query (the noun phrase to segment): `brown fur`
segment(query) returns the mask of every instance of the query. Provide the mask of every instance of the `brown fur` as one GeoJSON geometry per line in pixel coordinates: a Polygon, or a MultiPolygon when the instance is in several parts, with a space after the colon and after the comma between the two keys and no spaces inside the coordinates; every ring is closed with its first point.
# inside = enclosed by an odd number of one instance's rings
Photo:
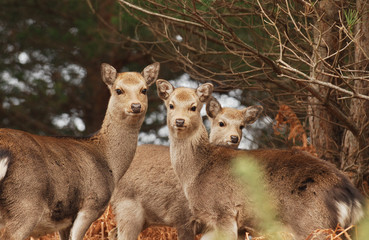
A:
{"type": "MultiPolygon", "coordinates": [[[[248,229],[260,231],[257,215],[258,209],[254,209],[248,195],[243,193],[244,189],[235,178],[231,172],[231,160],[237,157],[252,156],[257,159],[265,174],[264,178],[266,187],[277,210],[279,220],[290,228],[296,239],[303,239],[316,228],[334,228],[337,223],[346,226],[357,221],[363,215],[363,198],[348,179],[331,164],[305,153],[294,150],[262,150],[244,151],[210,145],[208,139],[205,128],[201,121],[200,110],[202,104],[210,97],[212,86],[208,84],[204,84],[197,89],[198,97],[182,102],[177,98],[178,94],[184,95],[186,88],[176,89],[168,82],[160,79],[157,83],[159,93],[164,89],[167,93],[160,93],[167,108],[167,121],[170,137],[170,152],[171,162],[175,172],[180,181],[196,223],[200,226],[204,234],[202,239],[215,239],[217,234],[226,239],[237,239],[238,230],[248,229]],[[196,112],[187,112],[189,104],[199,106],[196,112]],[[177,119],[184,119],[184,127],[178,126],[177,119]],[[175,104],[174,108],[170,109],[171,104],[175,104]]],[[[193,96],[193,89],[188,89],[189,96],[193,96]]]]}
{"type": "Polygon", "coordinates": [[[138,133],[144,118],[147,108],[147,96],[140,91],[147,87],[156,80],[160,64],[156,63],[146,67],[142,75],[135,73],[117,74],[115,69],[107,64],[102,64],[102,77],[111,92],[111,96],[104,121],[101,130],[96,135],[89,138],[51,137],[39,136],[16,130],[6,129],[0,129],[0,161],[5,162],[7,167],[5,174],[0,180],[0,225],[6,229],[1,239],[14,240],[22,240],[29,236],[38,237],[58,230],[61,239],[81,240],[90,224],[102,214],[109,201],[115,185],[128,168],[132,160],[136,149],[138,133]],[[132,103],[141,105],[140,113],[132,113],[132,103]],[[125,94],[117,94],[116,88],[121,89],[125,94]],[[131,76],[127,80],[126,76],[131,76]]]}
{"type": "Polygon", "coordinates": [[[191,240],[195,239],[189,221],[191,216],[187,201],[182,191],[181,186],[178,181],[170,164],[169,147],[156,145],[142,145],[137,148],[135,157],[128,171],[120,181],[118,187],[113,195],[111,203],[117,224],[117,231],[113,236],[118,239],[132,240],[136,239],[141,231],[150,226],[172,226],[177,228],[178,234],[178,238],[182,240],[186,239],[191,240]]]}
{"type": "MultiPolygon", "coordinates": [[[[118,186],[113,195],[111,203],[113,207],[117,224],[116,232],[111,234],[114,239],[136,240],[141,231],[150,226],[169,226],[176,227],[178,232],[178,238],[181,240],[193,240],[195,236],[191,224],[191,214],[188,203],[177,178],[170,163],[169,147],[156,145],[142,145],[137,148],[136,154],[129,169],[119,182],[118,186]]],[[[212,113],[220,118],[224,115],[230,121],[229,114],[240,119],[233,119],[234,122],[222,128],[211,129],[210,136],[216,135],[221,138],[216,144],[228,145],[227,140],[231,138],[229,134],[227,139],[216,132],[221,130],[226,132],[227,128],[231,133],[234,128],[238,129],[242,125],[252,123],[255,119],[246,123],[244,119],[246,114],[232,115],[235,110],[239,114],[241,110],[229,108],[224,108],[222,112],[212,113]]],[[[181,100],[185,100],[187,96],[185,94],[181,100]]],[[[232,146],[238,146],[238,144],[232,144],[232,146]]]]}

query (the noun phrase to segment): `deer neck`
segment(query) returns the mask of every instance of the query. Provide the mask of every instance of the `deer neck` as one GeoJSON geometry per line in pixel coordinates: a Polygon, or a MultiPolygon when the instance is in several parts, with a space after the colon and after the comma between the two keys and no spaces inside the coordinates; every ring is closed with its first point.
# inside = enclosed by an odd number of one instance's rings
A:
{"type": "Polygon", "coordinates": [[[117,183],[127,170],[134,156],[136,150],[138,138],[139,131],[143,121],[143,117],[134,119],[134,121],[128,118],[120,119],[114,119],[108,113],[105,118],[101,129],[96,136],[98,144],[103,150],[104,155],[108,165],[113,175],[115,183],[117,183]]]}
{"type": "Polygon", "coordinates": [[[201,124],[194,134],[188,138],[182,139],[177,139],[171,136],[170,137],[170,151],[171,161],[172,165],[184,188],[191,184],[199,173],[202,168],[206,163],[206,157],[210,146],[208,138],[208,134],[203,124],[201,124]]]}

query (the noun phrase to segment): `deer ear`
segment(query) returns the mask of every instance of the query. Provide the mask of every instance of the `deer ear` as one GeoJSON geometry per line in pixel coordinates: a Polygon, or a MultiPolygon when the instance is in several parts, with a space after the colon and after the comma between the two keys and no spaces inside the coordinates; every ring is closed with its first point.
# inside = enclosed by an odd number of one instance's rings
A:
{"type": "Polygon", "coordinates": [[[158,76],[160,68],[160,63],[158,62],[154,62],[156,63],[151,64],[144,68],[144,69],[141,73],[142,75],[145,79],[148,86],[152,85],[156,80],[158,76]]]}
{"type": "Polygon", "coordinates": [[[117,72],[115,68],[110,65],[106,63],[102,63],[101,66],[101,74],[102,78],[106,85],[110,86],[108,87],[112,86],[116,78],[117,74],[117,72]]]}
{"type": "Polygon", "coordinates": [[[173,85],[167,81],[162,79],[160,79],[156,81],[157,89],[158,96],[163,100],[166,100],[174,90],[175,89],[173,85]]]}
{"type": "Polygon", "coordinates": [[[206,105],[206,109],[207,115],[211,118],[215,118],[222,109],[222,108],[220,104],[215,97],[211,97],[209,101],[208,101],[206,105]]]}
{"type": "Polygon", "coordinates": [[[213,91],[213,85],[210,83],[206,83],[204,84],[199,86],[196,90],[196,92],[201,102],[207,102],[210,98],[213,91]]]}
{"type": "Polygon", "coordinates": [[[244,109],[242,111],[244,115],[244,123],[247,124],[251,124],[255,122],[259,117],[262,111],[263,111],[263,107],[259,105],[254,105],[256,106],[251,106],[244,109]]]}

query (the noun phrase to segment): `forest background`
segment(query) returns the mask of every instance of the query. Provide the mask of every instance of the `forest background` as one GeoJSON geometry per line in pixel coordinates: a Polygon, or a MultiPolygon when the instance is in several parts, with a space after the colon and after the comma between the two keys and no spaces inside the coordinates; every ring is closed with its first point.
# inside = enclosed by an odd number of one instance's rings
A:
{"type": "MultiPolygon", "coordinates": [[[[88,0],[84,1],[72,0],[51,1],[43,0],[1,0],[0,5],[0,127],[19,129],[42,135],[69,135],[82,136],[92,134],[99,129],[105,112],[109,93],[100,76],[100,65],[104,62],[111,64],[120,71],[140,71],[153,61],[161,62],[160,78],[175,80],[178,85],[210,82],[214,84],[218,99],[227,99],[237,107],[261,104],[265,110],[260,121],[243,132],[249,143],[242,145],[248,148],[300,148],[311,152],[335,165],[349,175],[360,190],[368,197],[369,160],[369,0],[323,0],[317,1],[293,0],[250,0],[238,1],[216,0],[142,0],[88,0]]],[[[140,136],[140,144],[149,142],[167,144],[167,134],[165,130],[165,112],[153,86],[149,94],[150,108],[140,136]]]]}

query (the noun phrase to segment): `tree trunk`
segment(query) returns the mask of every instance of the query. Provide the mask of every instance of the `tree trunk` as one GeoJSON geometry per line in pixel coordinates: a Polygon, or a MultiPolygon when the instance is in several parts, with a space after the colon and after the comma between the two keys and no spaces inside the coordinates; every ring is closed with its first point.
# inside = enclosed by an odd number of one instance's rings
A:
{"type": "MultiPolygon", "coordinates": [[[[336,0],[322,0],[317,7],[318,13],[320,16],[315,23],[314,38],[315,46],[313,54],[313,67],[311,70],[311,76],[321,81],[328,82],[333,82],[338,80],[324,74],[330,71],[326,66],[328,65],[333,66],[336,64],[334,55],[326,60],[325,58],[330,55],[337,52],[338,46],[338,30],[335,25],[337,21],[339,7],[336,0]],[[325,60],[328,64],[324,64],[325,60]]],[[[340,154],[339,156],[341,142],[342,130],[337,124],[337,120],[324,108],[324,103],[313,97],[309,97],[309,116],[310,136],[312,145],[315,147],[318,157],[329,161],[339,166],[340,164],[340,154]]],[[[311,86],[316,89],[327,101],[335,97],[329,88],[316,85],[311,86]]]]}
{"type": "Polygon", "coordinates": [[[86,67],[87,72],[86,81],[89,81],[89,83],[84,85],[89,88],[87,94],[89,99],[89,103],[84,114],[83,118],[86,128],[85,132],[90,135],[100,129],[102,122],[104,118],[110,94],[107,87],[101,79],[100,64],[96,62],[95,64],[91,64],[86,67]]]}
{"type": "MultiPolygon", "coordinates": [[[[350,109],[351,117],[355,125],[359,127],[360,131],[358,136],[354,136],[352,132],[346,130],[344,137],[341,157],[342,161],[342,168],[353,173],[352,176],[355,176],[354,180],[357,184],[364,180],[368,181],[369,141],[369,101],[355,98],[351,102],[350,109]]],[[[357,70],[357,77],[354,81],[354,86],[355,92],[365,95],[369,95],[369,79],[363,80],[359,80],[365,75],[362,71],[369,71],[369,31],[367,31],[369,24],[369,0],[357,0],[356,3],[357,11],[361,17],[356,26],[356,32],[358,36],[355,47],[355,70],[357,70]]]]}

